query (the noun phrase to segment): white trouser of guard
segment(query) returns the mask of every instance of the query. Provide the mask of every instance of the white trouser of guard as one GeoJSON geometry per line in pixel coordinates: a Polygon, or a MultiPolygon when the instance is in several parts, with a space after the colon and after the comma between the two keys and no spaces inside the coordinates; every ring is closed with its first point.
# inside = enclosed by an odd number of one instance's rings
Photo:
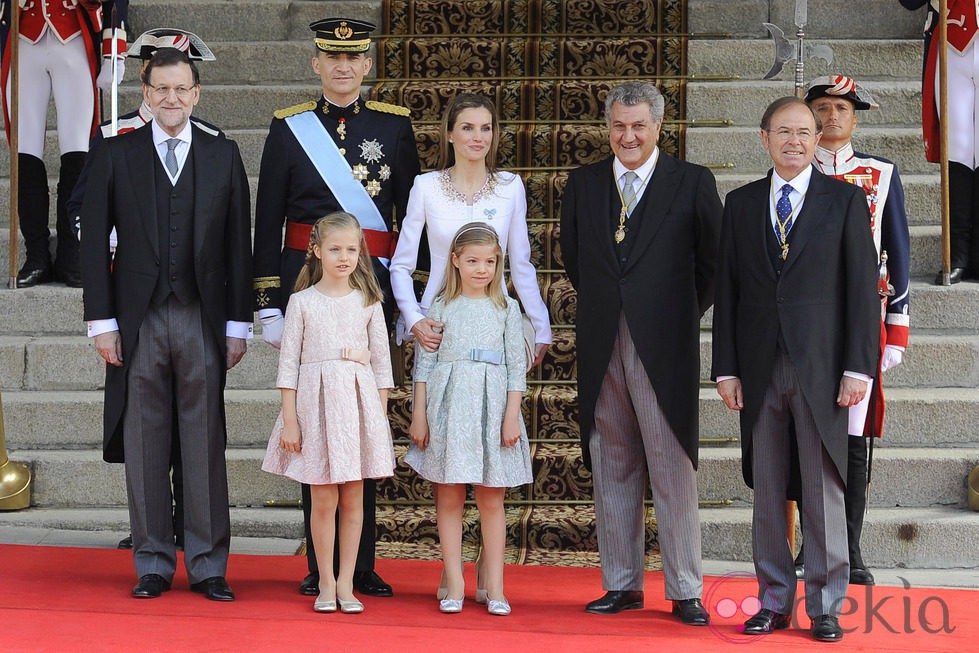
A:
{"type": "MultiPolygon", "coordinates": [[[[974,41],[963,54],[948,46],[947,70],[948,74],[948,144],[949,160],[968,166],[971,171],[979,167],[979,118],[976,114],[977,82],[979,78],[979,49],[974,41]]],[[[936,74],[936,103],[940,101],[939,76],[936,74]]]]}
{"type": "MultiPolygon", "coordinates": [[[[19,108],[18,151],[43,159],[48,104],[53,94],[55,102],[60,154],[71,152],[87,152],[95,105],[92,76],[84,41],[80,35],[63,44],[48,28],[36,44],[21,37],[19,44],[19,108]]],[[[7,86],[8,107],[10,98],[10,80],[8,75],[7,86]]]]}

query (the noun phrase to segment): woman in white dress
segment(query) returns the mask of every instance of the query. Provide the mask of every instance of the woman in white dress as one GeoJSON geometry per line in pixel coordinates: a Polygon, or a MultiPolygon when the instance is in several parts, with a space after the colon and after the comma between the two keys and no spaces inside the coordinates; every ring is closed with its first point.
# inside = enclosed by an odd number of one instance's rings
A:
{"type": "Polygon", "coordinates": [[[483,222],[493,227],[506,254],[515,290],[535,332],[534,365],[539,364],[552,338],[547,308],[541,296],[535,269],[530,260],[530,246],[526,218],[527,205],[523,182],[516,174],[496,169],[496,158],[500,134],[497,114],[492,100],[475,94],[459,94],[451,101],[443,117],[440,169],[417,176],[411,191],[396,250],[390,265],[391,284],[401,315],[398,326],[399,341],[415,339],[428,351],[435,351],[441,341],[440,324],[425,316],[442,284],[452,238],[462,225],[475,221],[483,222]],[[430,276],[421,300],[417,301],[411,276],[415,270],[423,228],[426,230],[431,257],[430,276]]]}

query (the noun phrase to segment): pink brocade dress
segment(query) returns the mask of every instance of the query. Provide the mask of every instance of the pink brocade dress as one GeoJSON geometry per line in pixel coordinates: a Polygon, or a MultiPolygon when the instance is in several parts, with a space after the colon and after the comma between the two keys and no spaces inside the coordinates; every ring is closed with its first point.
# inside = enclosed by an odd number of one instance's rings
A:
{"type": "Polygon", "coordinates": [[[333,484],[392,475],[395,462],[390,426],[377,389],[394,387],[387,331],[380,302],[365,308],[363,295],[356,290],[343,297],[329,297],[312,287],[292,295],[287,308],[278,369],[277,388],[295,388],[302,449],[299,453],[284,452],[279,442],[283,427],[281,410],[273,428],[262,469],[306,484],[333,484]],[[343,348],[370,354],[368,363],[342,358],[343,348]]]}

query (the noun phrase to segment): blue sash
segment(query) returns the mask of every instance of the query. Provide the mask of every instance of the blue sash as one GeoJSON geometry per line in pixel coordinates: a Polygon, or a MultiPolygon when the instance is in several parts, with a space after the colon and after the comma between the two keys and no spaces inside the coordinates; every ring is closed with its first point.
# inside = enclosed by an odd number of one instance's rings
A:
{"type": "Polygon", "coordinates": [[[388,228],[377,207],[363,185],[353,177],[352,169],[327,131],[313,112],[307,111],[287,117],[285,120],[312,163],[343,209],[357,218],[362,228],[378,231],[387,232],[388,228]],[[328,174],[332,170],[334,174],[328,174]]]}

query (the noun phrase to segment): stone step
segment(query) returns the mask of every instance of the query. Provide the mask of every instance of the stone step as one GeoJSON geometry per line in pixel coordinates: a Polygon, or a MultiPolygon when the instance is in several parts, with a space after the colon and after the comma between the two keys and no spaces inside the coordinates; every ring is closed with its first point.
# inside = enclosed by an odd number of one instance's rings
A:
{"type": "MultiPolygon", "coordinates": [[[[871,569],[915,568],[930,569],[977,569],[973,543],[979,538],[979,513],[948,507],[927,508],[874,508],[867,513],[862,540],[865,561],[871,569]]],[[[129,532],[129,517],[126,507],[55,509],[34,507],[23,511],[0,512],[0,526],[6,529],[33,528],[81,531],[112,531],[122,533],[129,532]]],[[[699,512],[704,559],[751,561],[751,508],[729,507],[725,508],[701,508],[699,512]]],[[[232,537],[269,537],[296,540],[302,538],[302,515],[297,508],[231,507],[232,537]]],[[[571,554],[555,547],[564,528],[577,539],[579,549],[594,545],[593,504],[566,507],[563,514],[554,515],[548,538],[554,557],[550,564],[562,564],[571,554]]],[[[404,540],[410,540],[417,531],[419,520],[432,520],[433,508],[408,510],[394,506],[378,506],[379,541],[391,541],[393,532],[403,529],[404,540]]],[[[512,550],[516,541],[508,537],[508,550],[512,550]]],[[[429,539],[426,547],[433,548],[437,540],[429,539]]],[[[655,531],[655,523],[649,519],[649,530],[655,531]]],[[[508,516],[515,511],[511,506],[508,516]]]]}
{"type": "MultiPolygon", "coordinates": [[[[520,166],[532,168],[547,167],[576,166],[596,161],[608,154],[608,141],[604,126],[596,124],[563,126],[557,124],[528,126],[511,124],[501,129],[501,141],[507,145],[501,149],[500,167],[509,168],[520,166]],[[564,147],[562,143],[577,138],[595,143],[596,150],[564,147]]],[[[267,133],[267,123],[260,128],[227,130],[226,135],[238,144],[247,175],[255,178],[259,174],[262,153],[267,133]]],[[[430,124],[417,127],[415,131],[423,169],[437,166],[437,147],[440,127],[430,124]]],[[[45,163],[50,175],[59,169],[56,133],[48,131],[46,138],[45,163]]],[[[668,144],[670,148],[675,147],[680,127],[676,125],[664,125],[661,143],[668,144]]],[[[9,174],[9,153],[4,149],[0,154],[0,178],[9,174]]]]}
{"type": "MultiPolygon", "coordinates": [[[[0,311],[0,332],[9,335],[77,335],[83,333],[82,308],[82,290],[54,283],[12,291],[3,290],[5,302],[4,311],[0,311]]],[[[965,282],[949,287],[933,286],[930,273],[925,279],[912,279],[911,288],[912,323],[915,330],[925,333],[948,330],[964,334],[979,334],[979,284],[965,282]]],[[[552,279],[546,279],[545,300],[550,302],[551,323],[558,325],[569,325],[575,322],[573,291],[565,278],[555,271],[552,279]]],[[[702,327],[709,327],[712,314],[709,310],[702,320],[702,327]]],[[[0,247],[5,242],[0,232],[0,247]]]]}
{"type": "MultiPolygon", "coordinates": [[[[70,449],[93,450],[101,448],[103,392],[99,391],[4,391],[3,398],[8,449],[25,451],[70,449]]],[[[886,446],[913,448],[918,447],[954,448],[979,447],[975,426],[979,421],[979,395],[974,388],[913,388],[891,387],[886,390],[887,408],[884,430],[886,446]]],[[[280,396],[277,390],[227,390],[225,396],[229,447],[264,449],[280,406],[280,396]]],[[[525,418],[531,427],[530,436],[535,439],[559,441],[576,440],[578,436],[576,391],[573,386],[534,386],[525,401],[525,418]]],[[[703,387],[700,391],[700,437],[705,441],[736,441],[740,430],[738,415],[724,406],[713,387],[703,387]]],[[[391,421],[395,434],[402,438],[407,428],[406,402],[392,399],[391,421]]],[[[407,388],[395,391],[405,396],[407,388]]]]}
{"type": "MultiPolygon", "coordinates": [[[[940,225],[940,178],[936,167],[932,166],[935,170],[921,174],[900,174],[906,195],[906,210],[910,226],[940,225]]],[[[567,171],[525,171],[521,173],[524,178],[528,196],[528,219],[532,222],[556,223],[559,219],[560,207],[560,192],[566,180],[567,171]]],[[[742,170],[715,168],[713,172],[716,178],[719,191],[722,201],[730,190],[751,182],[762,176],[764,171],[750,173],[742,170]]],[[[49,225],[53,231],[56,222],[55,204],[57,177],[49,177],[51,203],[49,211],[49,225]]],[[[9,206],[9,178],[0,177],[0,207],[9,206]]],[[[5,239],[9,223],[9,212],[5,210],[0,215],[0,239],[5,239]]],[[[253,207],[257,192],[258,176],[249,176],[250,197],[253,207]]],[[[6,240],[0,240],[0,256],[7,256],[8,245],[6,240]]],[[[7,265],[3,258],[0,265],[7,265]]]]}
{"type": "MultiPolygon", "coordinates": [[[[807,42],[827,45],[833,50],[833,61],[830,65],[819,59],[808,59],[805,63],[805,81],[824,75],[837,74],[842,71],[861,82],[875,80],[920,80],[922,61],[922,42],[920,38],[900,39],[863,39],[859,40],[813,39],[807,42]]],[[[774,47],[769,38],[717,40],[711,39],[691,39],[687,48],[688,74],[692,76],[720,76],[746,80],[752,87],[760,82],[772,66],[774,59],[774,47]]],[[[794,60],[785,64],[777,79],[783,83],[781,89],[772,99],[780,95],[792,95],[794,91],[794,60]]],[[[858,28],[867,25],[862,18],[854,21],[858,28]]],[[[794,29],[787,37],[794,41],[794,29]]],[[[851,9],[848,17],[854,18],[851,9]]]]}
{"type": "MultiPolygon", "coordinates": [[[[956,507],[965,508],[967,499],[966,482],[969,473],[979,462],[979,448],[952,449],[906,448],[888,446],[886,440],[874,448],[869,505],[876,508],[897,507],[956,507]],[[914,483],[907,482],[912,469],[914,483]]],[[[742,458],[740,448],[726,448],[707,448],[701,450],[698,474],[698,494],[701,500],[730,500],[737,506],[751,505],[753,492],[744,484],[741,470],[742,458]]]]}
{"type": "MultiPolygon", "coordinates": [[[[940,225],[940,180],[937,168],[933,166],[935,170],[929,174],[905,174],[899,169],[905,193],[905,208],[910,226],[940,225]]],[[[742,172],[728,172],[722,169],[714,169],[719,191],[723,200],[729,191],[760,178],[761,174],[746,174],[742,172]]]]}
{"type": "MultiPolygon", "coordinates": [[[[911,12],[904,11],[888,0],[864,0],[859,7],[859,14],[850,0],[822,0],[808,4],[807,37],[862,40],[869,38],[920,38],[924,17],[924,11],[911,12]],[[867,30],[865,21],[872,21],[873,30],[867,30]]],[[[785,32],[787,37],[794,39],[794,0],[687,0],[688,28],[692,33],[705,32],[725,32],[737,37],[767,38],[768,33],[762,26],[763,22],[775,24],[785,32]]]]}
{"type": "MultiPolygon", "coordinates": [[[[979,447],[975,426],[979,421],[979,395],[974,388],[889,388],[885,391],[887,406],[884,428],[885,446],[904,447],[979,447]]],[[[700,399],[700,438],[732,437],[740,433],[738,414],[726,408],[713,387],[701,388],[700,399]]]]}
{"type": "MultiPolygon", "coordinates": [[[[979,462],[979,449],[882,448],[875,448],[870,503],[872,507],[966,507],[966,476],[979,462]],[[915,483],[907,483],[909,469],[915,469],[915,483]]],[[[31,465],[33,472],[32,506],[50,508],[125,505],[125,482],[123,465],[103,463],[100,451],[90,450],[10,451],[11,459],[31,465]]],[[[531,485],[507,490],[508,500],[563,505],[588,501],[591,495],[591,475],[583,469],[578,444],[541,443],[534,446],[535,481],[531,485]]],[[[299,498],[299,485],[289,479],[260,471],[265,448],[242,449],[230,448],[227,453],[230,504],[237,506],[261,506],[267,501],[292,501],[299,498]]],[[[701,502],[741,505],[751,505],[752,491],[744,485],[741,470],[741,451],[736,448],[708,448],[701,451],[698,475],[698,495],[701,502]]],[[[396,502],[431,501],[430,485],[401,462],[406,445],[398,444],[398,477],[382,481],[379,497],[396,502]]]]}
{"type": "MultiPolygon", "coordinates": [[[[971,282],[945,287],[933,285],[934,274],[930,274],[923,278],[911,278],[911,306],[914,329],[919,332],[933,334],[944,332],[963,333],[973,334],[979,332],[979,285],[971,282]]],[[[712,308],[706,312],[701,321],[701,328],[709,328],[712,320],[712,308]]],[[[574,323],[573,304],[560,318],[568,323],[574,323]]],[[[552,316],[557,315],[553,304],[551,310],[552,316]]]]}
{"type": "MultiPolygon", "coordinates": [[[[225,130],[246,129],[266,129],[276,110],[314,99],[318,96],[319,88],[305,79],[290,83],[237,85],[230,83],[208,83],[205,76],[200,103],[194,108],[194,115],[225,130]]],[[[687,119],[695,121],[731,120],[734,125],[756,127],[768,102],[784,92],[784,83],[773,81],[758,82],[757,86],[760,92],[745,98],[742,81],[689,81],[687,85],[687,119]]],[[[858,112],[859,126],[912,126],[920,123],[921,107],[920,81],[915,80],[861,82],[880,104],[880,109],[858,112]]],[[[126,113],[139,105],[142,99],[142,88],[135,80],[126,82],[120,87],[119,98],[120,113],[126,113]]],[[[57,114],[52,109],[47,116],[47,129],[52,132],[56,130],[57,114]]],[[[574,119],[602,121],[601,116],[576,115],[574,119]]],[[[416,115],[414,119],[420,125],[433,119],[416,115]]],[[[104,117],[108,119],[108,108],[104,107],[104,117]]],[[[202,77],[211,69],[204,68],[202,77]]],[[[364,95],[370,91],[367,84],[364,95]]]]}
{"type": "MultiPolygon", "coordinates": [[[[756,93],[745,93],[745,81],[689,81],[687,85],[687,120],[730,120],[736,125],[757,128],[767,105],[786,91],[785,83],[778,81],[760,81],[753,84],[756,93]]],[[[921,83],[919,79],[907,80],[865,81],[858,79],[859,83],[871,94],[879,105],[880,109],[857,111],[857,137],[867,126],[912,126],[921,123],[921,83]]]]}
{"type": "MultiPolygon", "coordinates": [[[[0,206],[2,210],[0,214],[0,236],[3,250],[0,255],[8,257],[9,242],[6,237],[9,231],[9,216],[10,184],[9,177],[0,177],[0,206]]],[[[58,167],[48,169],[48,183],[50,200],[49,211],[49,227],[54,237],[56,218],[57,177],[58,167]]],[[[256,197],[258,182],[257,175],[248,178],[252,208],[256,197]]],[[[23,249],[21,245],[20,252],[21,256],[20,260],[23,261],[23,249]]],[[[6,267],[8,258],[4,258],[2,265],[6,267]]]]}
{"type": "MultiPolygon", "coordinates": [[[[266,0],[248,3],[230,3],[225,0],[142,0],[131,8],[128,31],[131,39],[146,29],[161,26],[176,26],[193,31],[210,44],[235,39],[246,41],[304,39],[309,35],[308,23],[326,15],[353,16],[383,25],[380,2],[366,0],[331,0],[328,10],[322,1],[266,0]]],[[[792,0],[688,0],[688,28],[691,33],[720,32],[759,38],[768,35],[760,23],[770,22],[780,26],[789,35],[794,32],[792,0]]],[[[868,36],[867,30],[853,20],[853,5],[845,0],[823,0],[810,6],[807,33],[813,37],[864,39],[868,36]]],[[[866,0],[860,16],[874,21],[874,38],[920,38],[924,12],[897,11],[888,0],[866,0]]]]}
{"type": "MultiPolygon", "coordinates": [[[[84,336],[0,336],[0,387],[6,390],[71,391],[102,389],[104,380],[104,363],[95,353],[89,337],[84,336]]],[[[885,379],[887,387],[979,387],[979,335],[929,335],[912,333],[911,345],[902,365],[888,372],[885,379]]],[[[274,388],[279,353],[260,340],[252,341],[247,355],[228,375],[227,388],[235,390],[264,389],[274,388]]],[[[534,369],[530,377],[536,380],[564,382],[575,380],[574,331],[571,327],[555,329],[556,343],[544,362],[544,370],[534,369]]],[[[711,334],[706,331],[701,334],[700,352],[702,376],[707,381],[711,362],[711,334]]]]}
{"type": "MultiPolygon", "coordinates": [[[[771,160],[762,145],[757,127],[705,127],[688,129],[686,133],[686,160],[712,167],[723,166],[737,174],[746,174],[753,171],[760,176],[771,167],[771,160]]],[[[908,127],[873,127],[863,127],[858,134],[861,151],[877,153],[894,162],[902,174],[936,173],[938,168],[925,160],[920,128],[908,127]]]]}
{"type": "Polygon", "coordinates": [[[381,3],[374,0],[331,0],[327,8],[322,1],[263,0],[259,2],[230,2],[223,0],[142,0],[131,7],[128,30],[130,41],[147,29],[164,26],[178,27],[196,33],[213,49],[215,44],[231,40],[250,41],[297,39],[311,40],[312,34],[308,28],[309,22],[329,16],[351,16],[381,24],[381,3]]]}
{"type": "MultiPolygon", "coordinates": [[[[268,126],[268,121],[260,128],[241,130],[229,130],[226,135],[238,142],[247,173],[251,176],[257,177],[259,171],[261,155],[268,126]]],[[[60,168],[60,158],[57,138],[57,133],[49,130],[46,135],[44,161],[48,174],[53,177],[60,168]]],[[[8,148],[1,148],[0,153],[0,177],[9,179],[9,152],[8,148]]],[[[51,204],[53,211],[54,197],[52,196],[51,204]]]]}
{"type": "MultiPolygon", "coordinates": [[[[870,568],[886,568],[973,569],[978,566],[974,553],[975,543],[979,537],[979,514],[955,507],[905,508],[872,508],[866,515],[861,541],[864,560],[870,568]]],[[[751,561],[751,508],[744,508],[704,509],[700,511],[704,558],[751,561]]]]}

